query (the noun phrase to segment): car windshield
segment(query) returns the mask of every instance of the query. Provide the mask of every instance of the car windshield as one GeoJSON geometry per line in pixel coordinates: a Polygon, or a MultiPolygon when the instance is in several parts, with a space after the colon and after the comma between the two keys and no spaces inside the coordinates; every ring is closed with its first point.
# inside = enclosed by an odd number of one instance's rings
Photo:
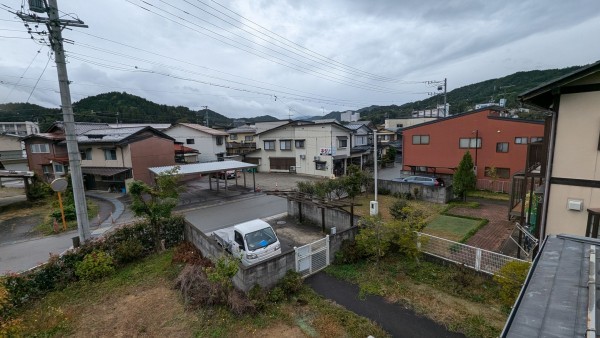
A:
{"type": "Polygon", "coordinates": [[[253,251],[260,248],[266,247],[272,243],[276,242],[277,238],[271,227],[266,227],[268,228],[261,229],[257,231],[246,234],[245,236],[249,251],[253,251]]]}

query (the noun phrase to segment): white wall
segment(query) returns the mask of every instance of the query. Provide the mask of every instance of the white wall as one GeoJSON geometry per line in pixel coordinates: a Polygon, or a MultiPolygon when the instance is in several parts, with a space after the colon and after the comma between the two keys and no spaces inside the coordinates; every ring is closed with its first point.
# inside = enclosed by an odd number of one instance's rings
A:
{"type": "Polygon", "coordinates": [[[182,142],[186,146],[197,150],[201,153],[198,156],[199,162],[217,161],[217,153],[226,153],[226,136],[221,136],[223,141],[221,145],[216,145],[217,137],[195,129],[180,125],[176,125],[164,131],[166,134],[174,138],[178,142],[182,142]],[[195,144],[187,144],[186,139],[194,139],[195,144]]]}

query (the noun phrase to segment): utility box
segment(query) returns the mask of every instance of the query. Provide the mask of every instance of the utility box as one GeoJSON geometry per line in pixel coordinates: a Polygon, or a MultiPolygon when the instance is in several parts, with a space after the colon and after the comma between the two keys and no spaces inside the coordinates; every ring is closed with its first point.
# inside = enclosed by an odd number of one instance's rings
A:
{"type": "Polygon", "coordinates": [[[378,202],[376,201],[370,201],[370,214],[371,216],[375,216],[378,215],[378,202]]]}

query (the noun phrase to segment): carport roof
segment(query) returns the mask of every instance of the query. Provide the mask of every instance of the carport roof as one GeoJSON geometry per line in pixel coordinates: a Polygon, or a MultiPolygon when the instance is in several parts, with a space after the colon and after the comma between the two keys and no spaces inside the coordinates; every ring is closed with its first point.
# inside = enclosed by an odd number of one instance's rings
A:
{"type": "Polygon", "coordinates": [[[198,163],[173,166],[153,167],[148,169],[153,173],[158,174],[171,170],[175,167],[179,167],[178,174],[198,174],[218,172],[239,169],[256,168],[258,165],[237,161],[218,161],[216,162],[198,163]]]}

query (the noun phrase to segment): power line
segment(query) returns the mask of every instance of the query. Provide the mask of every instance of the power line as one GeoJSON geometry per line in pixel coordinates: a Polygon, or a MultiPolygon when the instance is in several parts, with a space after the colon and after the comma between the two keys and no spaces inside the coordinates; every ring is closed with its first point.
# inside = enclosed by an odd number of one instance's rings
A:
{"type": "Polygon", "coordinates": [[[28,99],[27,97],[26,103],[29,103],[29,101],[37,86],[41,78],[45,72],[49,63],[51,59],[51,55],[52,54],[48,55],[48,58],[44,68],[41,73],[35,84],[30,93],[28,99]]]}
{"type": "MultiPolygon", "coordinates": [[[[386,92],[391,94],[396,93],[392,90],[384,87],[368,84],[358,84],[331,76],[315,70],[311,70],[294,64],[286,60],[260,51],[255,48],[242,44],[228,37],[192,22],[161,8],[155,6],[143,0],[141,0],[143,3],[160,10],[180,20],[208,31],[218,36],[232,41],[232,43],[224,41],[218,38],[188,26],[178,21],[165,16],[133,2],[129,0],[126,1],[138,7],[165,19],[203,35],[211,38],[228,45],[234,48],[242,50],[248,53],[259,57],[266,60],[300,72],[315,76],[330,81],[365,90],[380,92],[386,92]],[[265,54],[271,58],[268,58],[259,54],[265,54]],[[237,44],[246,48],[235,45],[237,44]]],[[[364,82],[355,80],[352,81],[365,83],[364,82]]],[[[267,48],[267,47],[260,45],[261,46],[267,48]]]]}
{"type": "MultiPolygon", "coordinates": [[[[37,57],[40,53],[41,51],[41,47],[36,53],[31,61],[17,82],[17,84],[18,84],[29,69],[37,57]]],[[[10,96],[12,93],[15,87],[14,85],[5,97],[3,101],[7,101],[10,96]]]]}

